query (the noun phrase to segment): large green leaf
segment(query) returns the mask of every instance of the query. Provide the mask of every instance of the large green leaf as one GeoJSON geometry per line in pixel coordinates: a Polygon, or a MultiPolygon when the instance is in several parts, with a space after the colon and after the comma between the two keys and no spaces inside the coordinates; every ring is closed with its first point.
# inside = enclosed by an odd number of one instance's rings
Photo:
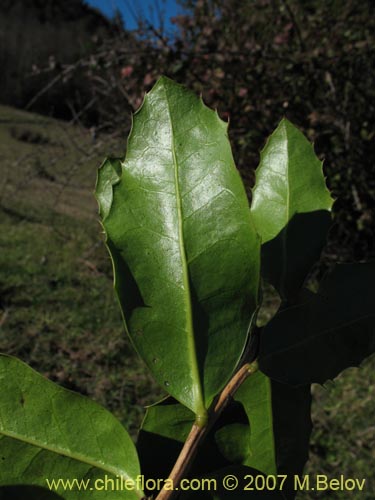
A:
{"type": "Polygon", "coordinates": [[[294,297],[303,283],[309,270],[320,255],[331,220],[330,210],[332,205],[332,200],[325,184],[321,163],[315,155],[312,146],[298,129],[287,120],[283,119],[268,141],[261,154],[261,161],[256,173],[256,179],[251,210],[256,228],[262,239],[262,274],[278,291],[284,300],[289,300],[294,297]]]}
{"type": "Polygon", "coordinates": [[[344,369],[351,366],[356,366],[375,351],[375,262],[364,264],[349,264],[337,265],[332,272],[322,282],[317,294],[309,293],[305,294],[302,303],[286,309],[277,314],[263,330],[260,343],[259,364],[262,371],[272,378],[288,384],[299,385],[316,382],[323,383],[328,379],[333,379],[344,369]]]}
{"type": "MultiPolygon", "coordinates": [[[[271,380],[261,372],[256,372],[244,382],[235,394],[235,399],[223,413],[199,447],[199,452],[190,470],[189,477],[209,476],[228,466],[246,466],[265,475],[286,474],[288,479],[283,490],[286,498],[293,499],[295,495],[293,487],[293,478],[295,474],[301,474],[308,457],[309,441],[311,429],[311,395],[309,386],[296,388],[271,380]]],[[[167,476],[175,462],[194,421],[194,414],[180,404],[170,398],[149,408],[142,426],[137,445],[142,467],[142,473],[149,477],[157,478],[167,476]],[[156,462],[153,458],[161,448],[166,460],[156,462]]]]}
{"type": "Polygon", "coordinates": [[[157,379],[171,395],[189,408],[204,421],[207,408],[214,397],[229,379],[239,361],[247,339],[250,322],[256,308],[258,288],[259,246],[258,237],[252,223],[244,188],[234,164],[227,134],[227,125],[192,92],[166,78],[161,78],[146,97],[142,106],[135,116],[125,161],[107,160],[99,171],[97,197],[114,267],[116,289],[121,303],[127,330],[137,350],[157,379]]]}
{"type": "Polygon", "coordinates": [[[140,472],[137,454],[133,443],[125,430],[114,416],[94,402],[84,397],[60,387],[45,378],[17,359],[0,354],[0,458],[1,462],[0,475],[0,486],[21,485],[48,487],[46,480],[68,480],[89,481],[88,492],[76,490],[65,490],[61,487],[55,492],[68,500],[75,500],[87,497],[91,499],[115,499],[138,500],[144,496],[137,486],[136,479],[140,472]],[[134,489],[127,491],[95,490],[95,480],[99,480],[97,484],[100,488],[106,478],[115,480],[121,477],[134,489]]]}

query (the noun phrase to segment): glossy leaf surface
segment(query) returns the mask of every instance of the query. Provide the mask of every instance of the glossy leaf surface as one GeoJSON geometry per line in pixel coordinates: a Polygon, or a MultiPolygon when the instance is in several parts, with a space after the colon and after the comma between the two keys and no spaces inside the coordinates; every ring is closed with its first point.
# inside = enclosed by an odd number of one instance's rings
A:
{"type": "Polygon", "coordinates": [[[244,188],[234,164],[227,134],[227,125],[192,92],[166,78],[161,78],[146,98],[135,116],[125,161],[108,160],[99,171],[97,197],[115,272],[115,284],[122,308],[127,329],[137,350],[157,379],[169,393],[204,420],[207,407],[232,374],[243,351],[251,319],[257,303],[259,264],[259,241],[252,223],[244,188]]]}
{"type": "MultiPolygon", "coordinates": [[[[0,486],[23,485],[41,486],[47,488],[46,479],[53,480],[64,479],[90,481],[92,488],[89,492],[90,498],[136,500],[142,498],[143,493],[136,488],[136,478],[139,473],[139,465],[136,450],[129,436],[117,419],[102,407],[86,398],[60,387],[49,381],[26,365],[18,360],[8,356],[0,355],[0,455],[1,459],[0,486]],[[133,491],[95,491],[94,480],[104,480],[105,476],[112,479],[122,477],[134,485],[133,491]]],[[[78,500],[85,495],[82,491],[59,488],[56,493],[66,499],[78,500]]]]}
{"type": "Polygon", "coordinates": [[[312,146],[299,130],[284,118],[271,136],[261,154],[261,161],[256,173],[256,182],[253,192],[253,198],[251,211],[256,228],[262,239],[262,274],[278,291],[284,300],[294,298],[306,277],[307,273],[318,258],[325,243],[326,235],[331,223],[330,211],[332,204],[332,200],[325,184],[321,163],[315,155],[312,146]]]}
{"type": "Polygon", "coordinates": [[[303,302],[278,313],[264,329],[261,339],[259,358],[259,364],[262,371],[272,378],[288,384],[301,385],[315,382],[322,383],[337,376],[343,370],[351,366],[358,366],[364,359],[375,351],[375,263],[338,265],[322,282],[317,294],[310,293],[305,296],[303,302]]]}

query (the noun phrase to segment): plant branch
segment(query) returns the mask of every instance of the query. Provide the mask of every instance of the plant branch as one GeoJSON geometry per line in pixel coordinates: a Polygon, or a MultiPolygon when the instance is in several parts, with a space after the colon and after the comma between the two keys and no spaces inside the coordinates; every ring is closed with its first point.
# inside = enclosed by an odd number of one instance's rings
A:
{"type": "Polygon", "coordinates": [[[223,411],[228,405],[236,391],[247,378],[258,370],[258,365],[256,361],[252,363],[245,363],[235,374],[220,394],[218,398],[209,411],[208,422],[205,427],[200,427],[195,422],[186,440],[178,458],[167,480],[172,480],[174,490],[162,489],[155,500],[170,500],[175,496],[177,487],[190,468],[198,450],[200,444],[219,417],[223,411]]]}
{"type": "Polygon", "coordinates": [[[301,31],[295,15],[287,0],[281,0],[281,2],[284,6],[287,12],[294,27],[298,40],[300,47],[301,51],[305,51],[305,46],[304,41],[302,37],[301,31]]]}

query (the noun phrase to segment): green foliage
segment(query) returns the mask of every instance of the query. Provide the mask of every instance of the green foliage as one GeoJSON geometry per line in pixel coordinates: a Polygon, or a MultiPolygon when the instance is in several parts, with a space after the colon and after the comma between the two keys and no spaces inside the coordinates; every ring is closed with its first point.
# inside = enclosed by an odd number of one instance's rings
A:
{"type": "Polygon", "coordinates": [[[293,217],[298,214],[330,209],[332,204],[330,195],[326,187],[322,173],[322,164],[315,156],[312,146],[292,124],[284,119],[271,136],[261,154],[261,162],[256,172],[257,181],[253,190],[252,205],[252,215],[258,232],[265,243],[275,238],[288,224],[293,217]]]}
{"type": "MultiPolygon", "coordinates": [[[[233,465],[250,468],[266,475],[285,474],[289,476],[284,489],[293,499],[293,487],[291,479],[295,474],[301,474],[308,457],[308,448],[311,429],[310,409],[311,405],[310,387],[306,385],[300,388],[295,388],[271,380],[261,372],[257,372],[243,383],[234,396],[234,401],[208,433],[190,472],[190,477],[207,477],[219,470],[233,465]]],[[[137,442],[137,446],[142,466],[142,472],[148,477],[167,477],[178,455],[194,421],[194,414],[186,408],[172,399],[168,398],[148,408],[137,442]],[[164,450],[164,459],[156,464],[153,458],[159,449],[164,450]]]]}
{"type": "Polygon", "coordinates": [[[322,281],[317,294],[306,291],[299,303],[290,308],[280,312],[264,329],[259,357],[261,369],[271,377],[285,383],[296,385],[314,383],[323,383],[335,377],[348,366],[357,366],[367,357],[375,351],[374,323],[375,313],[375,297],[374,291],[375,262],[364,264],[347,264],[339,265],[322,281]]]}
{"type": "Polygon", "coordinates": [[[374,67],[375,28],[374,3],[370,1],[334,0],[284,1],[254,0],[250,3],[233,0],[180,1],[182,14],[173,19],[175,30],[159,31],[144,21],[136,34],[120,31],[77,0],[61,2],[1,1],[0,65],[3,69],[0,96],[3,102],[23,105],[38,94],[34,110],[81,120],[87,124],[124,131],[130,129],[129,112],[141,104],[144,88],[149,89],[161,74],[166,74],[203,94],[204,100],[232,123],[230,133],[234,156],[249,193],[253,183],[259,148],[282,114],[298,126],[315,144],[318,157],[325,156],[328,184],[338,201],[335,205],[336,224],[332,231],[320,273],[337,257],[346,261],[369,259],[375,257],[373,200],[375,196],[373,168],[374,160],[374,67]],[[43,94],[38,93],[56,77],[57,81],[43,94]]]}
{"type": "MultiPolygon", "coordinates": [[[[139,465],[135,448],[130,438],[118,421],[111,414],[95,403],[75,393],[66,390],[47,380],[19,361],[14,358],[3,355],[0,358],[0,378],[2,389],[0,412],[0,433],[1,467],[0,486],[15,484],[30,484],[46,487],[46,479],[60,477],[67,479],[91,479],[102,478],[105,472],[111,479],[120,476],[134,482],[134,491],[126,493],[121,492],[93,493],[92,498],[122,498],[133,500],[140,499],[144,495],[136,487],[136,478],[139,473],[139,465]]],[[[64,498],[76,498],[77,492],[66,492],[64,498]]]]}
{"type": "MultiPolygon", "coordinates": [[[[61,467],[73,476],[95,479],[104,471],[134,480],[141,470],[147,478],[165,478],[176,461],[175,488],[182,477],[216,478],[220,484],[228,473],[246,481],[245,475],[288,475],[282,491],[267,492],[218,489],[210,492],[182,492],[180,499],[274,498],[294,500],[293,476],[302,473],[307,458],[310,432],[311,382],[323,382],[348,367],[358,364],[375,350],[373,304],[373,263],[337,267],[321,284],[316,295],[302,286],[324,239],[331,203],[321,168],[305,138],[284,119],[263,151],[252,209],[248,208],[244,191],[234,167],[224,123],[189,90],[163,77],[154,87],[135,118],[125,160],[107,160],[99,171],[97,197],[114,269],[115,285],[127,329],[134,345],[156,379],[171,397],[148,409],[137,443],[140,466],[132,441],[115,418],[95,404],[52,384],[12,357],[0,357],[0,375],[4,388],[0,401],[0,453],[6,464],[0,484],[8,487],[26,484],[43,487],[44,475],[64,476],[61,467]],[[281,237],[282,252],[273,267],[262,270],[279,291],[282,300],[280,309],[262,329],[255,327],[260,295],[260,236],[268,246],[281,237]],[[313,221],[311,237],[319,242],[312,253],[296,229],[301,222],[313,221]],[[297,249],[301,254],[293,277],[293,258],[297,249]],[[266,208],[270,200],[278,207],[271,211],[266,208]]],[[[119,492],[119,498],[143,498],[143,491],[119,492]]],[[[58,492],[65,498],[79,498],[80,491],[58,492]]],[[[166,500],[169,492],[144,492],[166,500]]]]}
{"type": "Polygon", "coordinates": [[[103,222],[108,238],[108,245],[114,264],[116,286],[128,331],[138,351],[158,381],[172,395],[202,418],[215,396],[228,380],[237,365],[246,342],[251,320],[257,307],[259,255],[259,240],[251,222],[246,194],[234,165],[224,123],[191,92],[163,77],[148,95],[135,117],[125,162],[106,162],[100,171],[97,192],[103,222]]]}
{"type": "Polygon", "coordinates": [[[250,194],[258,159],[258,151],[282,114],[295,124],[314,142],[318,157],[325,158],[325,168],[329,186],[338,202],[334,206],[336,224],[330,234],[330,241],[324,255],[326,259],[320,270],[321,275],[331,261],[338,257],[346,261],[369,259],[375,257],[373,200],[375,196],[373,140],[375,121],[374,65],[370,64],[375,54],[375,19],[373,2],[333,1],[314,0],[303,2],[295,0],[280,1],[254,0],[249,3],[236,0],[202,0],[194,2],[179,2],[187,9],[174,19],[176,29],[170,37],[164,32],[155,33],[155,27],[146,30],[147,22],[141,27],[139,40],[131,52],[128,41],[114,40],[105,52],[95,55],[96,67],[88,74],[93,92],[98,98],[103,123],[108,121],[108,109],[112,110],[112,124],[116,128],[131,124],[118,110],[122,108],[127,115],[129,107],[137,108],[142,100],[143,89],[149,89],[161,74],[166,74],[202,94],[205,102],[218,110],[220,116],[231,121],[230,136],[235,160],[250,194]],[[103,78],[108,84],[97,84],[103,78]],[[112,81],[119,84],[114,88],[112,81]]]}
{"type": "MultiPolygon", "coordinates": [[[[198,2],[180,2],[189,7],[188,15],[178,17],[175,22],[181,31],[180,54],[188,60],[177,73],[177,77],[203,93],[205,100],[232,121],[231,136],[236,162],[245,180],[251,187],[259,149],[281,114],[300,127],[315,144],[318,157],[324,157],[328,184],[338,201],[335,206],[336,225],[330,235],[329,256],[347,261],[369,259],[375,257],[374,214],[372,208],[375,191],[373,170],[374,150],[372,140],[374,132],[374,66],[369,63],[374,57],[375,46],[374,29],[374,4],[368,1],[354,3],[349,0],[332,1],[312,0],[302,2],[298,0],[239,2],[235,0],[203,0],[198,2]]],[[[168,70],[172,75],[173,67],[169,66],[168,70]]]]}
{"type": "Polygon", "coordinates": [[[326,232],[330,224],[330,210],[333,202],[325,185],[321,164],[315,156],[312,146],[290,122],[283,120],[269,139],[261,155],[261,161],[256,173],[256,182],[253,192],[251,211],[256,228],[262,239],[263,247],[262,260],[263,274],[278,291],[283,300],[290,300],[296,296],[313,264],[318,260],[326,239],[326,232]]]}

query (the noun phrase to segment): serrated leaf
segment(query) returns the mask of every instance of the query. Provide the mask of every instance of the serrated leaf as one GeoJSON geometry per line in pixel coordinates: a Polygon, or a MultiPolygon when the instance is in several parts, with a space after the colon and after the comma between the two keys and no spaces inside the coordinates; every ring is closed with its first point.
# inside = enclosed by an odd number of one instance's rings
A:
{"type": "Polygon", "coordinates": [[[314,212],[318,210],[330,210],[333,201],[326,186],[322,170],[322,164],[315,155],[312,146],[298,129],[284,118],[270,137],[261,154],[261,161],[256,173],[256,184],[253,191],[252,211],[254,223],[262,239],[262,243],[272,240],[287,224],[295,214],[314,212]]]}
{"type": "Polygon", "coordinates": [[[331,221],[330,209],[333,201],[325,184],[321,163],[316,156],[312,146],[298,129],[287,120],[283,119],[268,141],[261,154],[261,161],[256,173],[256,183],[254,189],[251,211],[256,228],[262,239],[262,274],[278,291],[283,300],[293,299],[302,285],[309,271],[320,255],[331,221]]]}
{"type": "Polygon", "coordinates": [[[190,409],[204,421],[207,407],[230,377],[238,363],[246,342],[251,319],[257,306],[259,263],[259,241],[251,220],[244,188],[234,164],[227,134],[227,125],[192,92],[166,78],[161,78],[146,97],[141,108],[135,115],[125,161],[107,161],[100,170],[97,187],[97,195],[114,267],[115,284],[123,312],[127,330],[137,350],[158,381],[174,397],[190,409]]]}
{"type": "Polygon", "coordinates": [[[357,366],[368,356],[375,352],[375,262],[365,264],[349,264],[337,265],[332,272],[322,281],[318,293],[305,295],[303,302],[278,313],[264,329],[261,338],[259,358],[259,364],[262,371],[272,378],[288,384],[301,385],[315,382],[322,383],[337,376],[343,370],[351,366],[357,366]]]}
{"type": "MultiPolygon", "coordinates": [[[[133,443],[125,430],[114,416],[94,402],[84,397],[55,385],[20,361],[9,356],[0,355],[0,455],[1,459],[0,486],[25,485],[48,487],[46,480],[68,480],[89,481],[93,489],[89,491],[90,499],[115,499],[138,500],[144,496],[137,486],[136,479],[140,472],[137,454],[133,443]],[[114,480],[120,476],[134,485],[134,489],[127,491],[95,491],[94,481],[106,478],[114,480]]],[[[77,500],[84,497],[84,491],[64,489],[61,487],[55,492],[68,500],[77,500]]]]}

